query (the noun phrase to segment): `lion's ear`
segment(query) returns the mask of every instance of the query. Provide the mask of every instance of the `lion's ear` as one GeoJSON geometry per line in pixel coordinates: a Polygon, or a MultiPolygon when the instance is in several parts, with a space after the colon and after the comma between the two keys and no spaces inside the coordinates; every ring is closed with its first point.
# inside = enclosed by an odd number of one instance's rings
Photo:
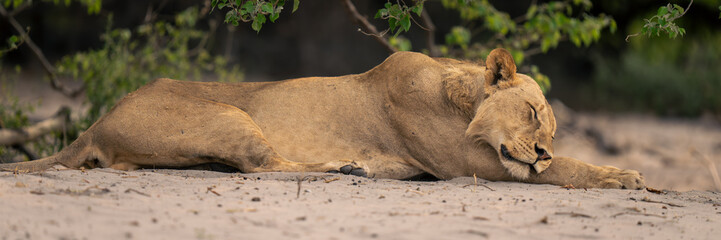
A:
{"type": "Polygon", "coordinates": [[[497,48],[490,53],[486,60],[486,68],[484,86],[487,93],[491,94],[494,90],[503,89],[513,86],[518,82],[516,79],[516,65],[510,53],[506,50],[501,48],[497,48]]]}

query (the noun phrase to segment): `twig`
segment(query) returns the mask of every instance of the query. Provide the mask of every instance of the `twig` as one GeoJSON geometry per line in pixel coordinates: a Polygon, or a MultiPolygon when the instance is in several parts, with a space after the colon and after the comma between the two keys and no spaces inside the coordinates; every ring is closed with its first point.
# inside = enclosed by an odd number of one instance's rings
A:
{"type": "Polygon", "coordinates": [[[707,165],[707,169],[708,169],[713,179],[714,184],[717,191],[721,191],[721,179],[718,174],[717,169],[714,162],[707,158],[702,154],[694,148],[689,149],[691,150],[692,155],[694,155],[703,162],[707,165]]]}
{"type": "Polygon", "coordinates": [[[435,26],[432,21],[426,9],[424,9],[421,16],[422,21],[425,26],[423,29],[427,30],[426,31],[427,44],[429,49],[429,53],[431,57],[437,57],[441,56],[441,52],[435,44],[435,26]]]}
{"type": "MultiPolygon", "coordinates": [[[[477,183],[477,185],[479,185],[488,189],[492,191],[494,191],[496,190],[482,183],[477,183]]],[[[473,185],[475,184],[466,184],[468,185],[464,185],[462,188],[468,187],[473,185]]]]}
{"type": "Polygon", "coordinates": [[[217,196],[221,196],[221,194],[220,194],[216,191],[213,189],[217,186],[214,185],[213,186],[207,187],[207,189],[206,193],[210,192],[216,195],[217,196]]]}
{"type": "Polygon", "coordinates": [[[615,214],[610,217],[616,218],[615,217],[628,214],[629,215],[635,215],[648,216],[653,217],[666,218],[666,216],[659,215],[655,214],[646,213],[636,212],[622,212],[615,214]]]}
{"type": "Polygon", "coordinates": [[[473,192],[476,192],[477,181],[477,177],[475,173],[473,175],[474,183],[473,192]]]}
{"type": "Polygon", "coordinates": [[[303,176],[304,174],[304,172],[301,172],[301,176],[298,176],[297,179],[297,193],[296,198],[298,199],[300,195],[301,190],[302,182],[310,177],[311,176],[303,176]]]}
{"type": "Polygon", "coordinates": [[[52,88],[59,91],[65,95],[72,98],[76,97],[84,91],[84,87],[74,90],[69,89],[61,82],[57,78],[54,67],[52,65],[47,59],[41,50],[32,40],[26,32],[12,14],[8,13],[4,6],[0,5],[0,13],[13,27],[20,35],[21,37],[36,56],[41,63],[48,75],[51,81],[52,88]]]}
{"type": "Polygon", "coordinates": [[[537,48],[532,48],[525,51],[523,53],[525,57],[529,57],[537,54],[542,53],[542,51],[540,47],[535,47],[537,48]]]}
{"type": "Polygon", "coordinates": [[[348,12],[355,22],[363,27],[367,33],[366,35],[372,36],[375,40],[385,47],[391,54],[397,52],[397,49],[394,48],[373,25],[368,21],[366,17],[362,16],[357,10],[353,3],[349,0],[342,0],[348,12]]]}
{"type": "Polygon", "coordinates": [[[640,36],[640,32],[638,32],[633,34],[627,35],[627,37],[625,39],[626,42],[629,42],[629,38],[638,36],[639,34],[640,36]]]}
{"type": "Polygon", "coordinates": [[[425,193],[423,193],[423,192],[411,189],[407,189],[406,192],[412,192],[418,194],[422,196],[423,195],[425,195],[425,193]]]}
{"type": "MultiPolygon", "coordinates": [[[[150,3],[146,11],[146,15],[144,18],[144,24],[146,24],[150,23],[156,19],[159,13],[157,12],[162,9],[163,9],[168,2],[168,0],[163,0],[159,5],[157,9],[153,9],[153,5],[151,4],[150,3]]],[[[204,14],[200,14],[201,16],[204,14]]]]}
{"type": "Polygon", "coordinates": [[[217,22],[213,19],[208,20],[209,29],[209,33],[204,35],[199,42],[196,47],[188,51],[188,56],[195,56],[199,54],[201,50],[205,48],[205,46],[208,42],[209,36],[214,36],[218,26],[217,22]]]}
{"type": "Polygon", "coordinates": [[[647,198],[649,197],[645,197],[641,199],[629,198],[630,200],[646,202],[653,203],[663,204],[674,207],[685,207],[685,206],[672,203],[670,203],[659,201],[654,200],[647,198]]]}
{"type": "Polygon", "coordinates": [[[590,218],[594,218],[591,216],[586,214],[571,212],[556,212],[555,215],[567,215],[571,217],[577,217],[590,218]]]}
{"type": "Polygon", "coordinates": [[[324,179],[325,184],[326,183],[329,183],[335,181],[340,180],[340,177],[334,177],[336,178],[328,179],[324,179]]]}
{"type": "Polygon", "coordinates": [[[662,190],[655,189],[650,187],[646,187],[646,190],[649,192],[657,194],[664,194],[666,193],[662,190]]]}
{"type": "MultiPolygon", "coordinates": [[[[528,20],[525,13],[513,19],[513,21],[517,24],[519,24],[523,22],[524,21],[528,20]]],[[[537,5],[537,1],[536,0],[532,0],[529,6],[529,9],[532,6],[537,5]]],[[[537,12],[541,12],[539,8],[537,12]]]]}
{"type": "Polygon", "coordinates": [[[134,192],[143,196],[150,197],[151,197],[150,195],[139,191],[131,188],[129,188],[124,191],[126,193],[134,192]]]}

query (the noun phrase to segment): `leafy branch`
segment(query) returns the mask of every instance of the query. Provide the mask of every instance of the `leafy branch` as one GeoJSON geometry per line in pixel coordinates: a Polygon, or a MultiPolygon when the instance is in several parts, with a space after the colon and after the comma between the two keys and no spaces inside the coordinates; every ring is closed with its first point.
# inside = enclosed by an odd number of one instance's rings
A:
{"type": "MultiPolygon", "coordinates": [[[[76,97],[83,91],[82,87],[76,90],[72,90],[66,87],[63,83],[59,81],[56,75],[56,71],[52,64],[47,59],[40,48],[37,46],[20,24],[14,17],[19,11],[25,8],[22,0],[13,2],[15,8],[12,12],[8,12],[5,7],[5,6],[9,5],[9,1],[6,0],[4,5],[0,5],[0,15],[4,17],[20,35],[20,37],[32,51],[41,63],[48,75],[51,82],[52,88],[59,91],[65,95],[71,97],[76,97]]],[[[24,4],[29,4],[29,1],[24,4]]]]}
{"type": "MultiPolygon", "coordinates": [[[[212,9],[218,8],[220,10],[227,7],[229,10],[225,16],[225,23],[229,23],[235,26],[239,26],[239,22],[252,22],[251,28],[257,32],[259,32],[264,24],[269,20],[274,23],[278,19],[286,1],[284,0],[248,0],[244,1],[240,0],[212,0],[211,5],[212,9]]],[[[296,11],[299,5],[299,0],[293,0],[293,5],[292,12],[296,11]]]]}
{"type": "Polygon", "coordinates": [[[684,28],[678,26],[674,21],[686,14],[686,13],[694,1],[691,0],[685,9],[676,4],[668,4],[665,6],[659,7],[657,14],[648,19],[644,19],[645,23],[640,32],[626,36],[625,42],[629,42],[629,38],[641,35],[645,35],[648,37],[654,36],[659,36],[663,33],[668,35],[669,38],[675,38],[679,35],[683,36],[686,32],[684,28]]]}
{"type": "Polygon", "coordinates": [[[419,17],[421,17],[423,10],[423,5],[426,0],[418,0],[414,6],[410,7],[408,5],[397,3],[386,2],[383,8],[379,9],[376,14],[374,18],[379,19],[387,20],[389,25],[390,32],[395,32],[394,36],[398,36],[402,32],[408,32],[410,28],[411,24],[412,17],[411,13],[415,13],[419,17]]]}
{"type": "MultiPolygon", "coordinates": [[[[20,46],[25,42],[25,39],[16,35],[12,35],[6,40],[7,44],[7,48],[3,49],[0,49],[0,56],[1,58],[4,53],[12,51],[16,49],[20,46]]],[[[29,32],[29,28],[27,31],[29,32]]]]}
{"type": "MultiPolygon", "coordinates": [[[[440,47],[442,54],[449,57],[471,59],[481,59],[488,55],[491,50],[497,47],[504,47],[510,51],[518,65],[522,65],[525,59],[536,54],[545,53],[552,49],[557,47],[560,42],[569,41],[578,47],[587,46],[599,40],[602,30],[608,29],[614,33],[616,29],[616,22],[609,16],[602,14],[595,16],[589,14],[592,4],[590,0],[577,0],[555,1],[544,3],[531,2],[525,14],[512,18],[508,13],[497,10],[488,0],[441,0],[443,6],[448,9],[456,10],[464,22],[461,26],[454,26],[445,38],[446,44],[440,47]]],[[[534,66],[523,66],[522,71],[530,72],[545,92],[550,88],[550,80],[534,66]]]]}

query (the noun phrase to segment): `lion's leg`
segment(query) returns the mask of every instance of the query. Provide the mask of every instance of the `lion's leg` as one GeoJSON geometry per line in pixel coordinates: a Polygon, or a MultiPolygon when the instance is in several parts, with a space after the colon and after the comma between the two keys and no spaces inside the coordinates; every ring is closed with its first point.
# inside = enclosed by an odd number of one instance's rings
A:
{"type": "Polygon", "coordinates": [[[643,178],[636,170],[624,170],[609,166],[595,166],[576,159],[564,157],[554,157],[551,164],[546,170],[539,174],[533,174],[523,182],[550,184],[560,185],[562,186],[570,184],[578,188],[608,188],[641,189],[646,185],[643,178]]]}
{"type": "Polygon", "coordinates": [[[126,98],[93,129],[95,142],[108,147],[103,148],[104,155],[112,156],[102,160],[101,166],[127,170],[131,170],[140,167],[186,167],[208,163],[220,163],[237,168],[243,172],[269,172],[273,171],[294,172],[315,172],[340,171],[348,174],[365,175],[364,167],[356,163],[342,160],[319,163],[301,163],[288,160],[275,151],[272,145],[267,141],[259,127],[246,112],[234,106],[204,99],[165,92],[158,93],[138,94],[126,98]],[[162,101],[151,101],[147,99],[162,99],[162,101]]]}
{"type": "Polygon", "coordinates": [[[247,113],[235,107],[221,103],[205,102],[212,106],[205,106],[205,110],[210,107],[223,109],[217,114],[203,121],[207,132],[188,141],[188,144],[199,143],[186,149],[192,150],[185,154],[191,157],[199,157],[205,160],[221,163],[236,167],[244,172],[324,172],[335,171],[360,176],[367,176],[364,166],[349,160],[341,160],[319,163],[303,163],[291,161],[280,155],[267,140],[258,126],[247,113]]]}

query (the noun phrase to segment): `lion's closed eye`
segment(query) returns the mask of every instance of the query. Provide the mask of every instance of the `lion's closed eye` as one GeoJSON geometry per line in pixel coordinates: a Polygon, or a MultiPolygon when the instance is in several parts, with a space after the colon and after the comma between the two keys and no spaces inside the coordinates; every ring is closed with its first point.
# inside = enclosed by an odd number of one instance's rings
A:
{"type": "Polygon", "coordinates": [[[529,103],[528,104],[531,109],[531,115],[532,119],[534,119],[538,121],[541,121],[538,118],[537,111],[533,105],[529,103]]]}

